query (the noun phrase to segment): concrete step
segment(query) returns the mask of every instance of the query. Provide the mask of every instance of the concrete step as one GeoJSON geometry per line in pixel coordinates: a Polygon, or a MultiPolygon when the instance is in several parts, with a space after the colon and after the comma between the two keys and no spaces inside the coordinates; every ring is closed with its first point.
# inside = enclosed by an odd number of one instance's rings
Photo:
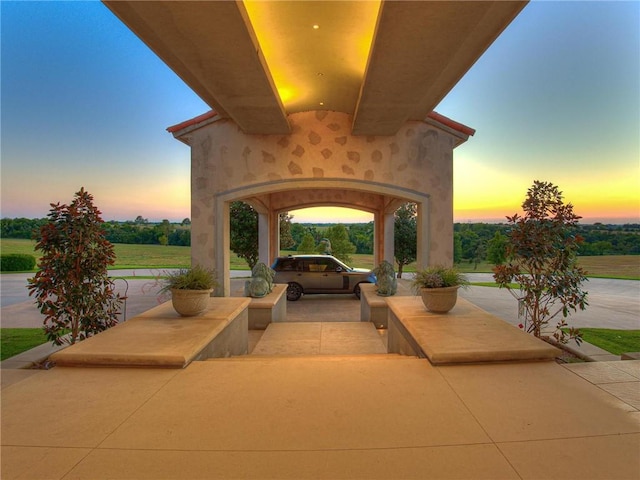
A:
{"type": "Polygon", "coordinates": [[[423,362],[426,360],[416,357],[392,353],[390,354],[364,354],[342,355],[249,355],[235,356],[223,358],[211,358],[200,361],[213,362],[262,362],[269,361],[270,358],[276,361],[283,361],[288,358],[294,361],[327,362],[342,362],[347,361],[351,362],[386,361],[418,361],[423,362]]]}
{"type": "Polygon", "coordinates": [[[372,323],[366,322],[285,322],[270,324],[252,351],[252,355],[346,355],[369,354],[386,354],[387,350],[380,335],[372,323]]]}

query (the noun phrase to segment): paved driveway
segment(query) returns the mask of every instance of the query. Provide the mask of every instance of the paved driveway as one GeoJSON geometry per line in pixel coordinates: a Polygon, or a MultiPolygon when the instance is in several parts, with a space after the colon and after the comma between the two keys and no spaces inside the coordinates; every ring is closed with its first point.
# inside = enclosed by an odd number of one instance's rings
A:
{"type": "MultiPolygon", "coordinates": [[[[605,279],[594,278],[585,283],[584,288],[588,293],[589,306],[583,311],[573,312],[569,319],[570,325],[577,327],[608,328],[615,329],[640,329],[640,281],[605,279]]],[[[460,295],[475,304],[514,325],[522,324],[522,319],[518,318],[518,303],[507,290],[493,287],[485,287],[471,286],[460,291],[460,295]]],[[[493,281],[492,274],[469,274],[470,280],[476,282],[493,281]]]]}
{"type": "MultiPolygon", "coordinates": [[[[584,311],[574,313],[570,318],[571,325],[578,327],[591,327],[621,329],[640,329],[640,281],[600,279],[591,279],[584,285],[589,294],[589,307],[584,311]]],[[[0,322],[3,327],[38,327],[42,325],[42,320],[26,290],[27,280],[33,274],[1,274],[0,279],[0,303],[1,309],[0,322]]],[[[522,322],[518,317],[517,301],[505,290],[492,287],[483,287],[471,286],[460,291],[461,296],[482,308],[515,325],[522,322]]],[[[129,318],[151,308],[166,299],[158,295],[160,284],[154,280],[144,279],[137,280],[129,278],[126,285],[122,280],[117,282],[118,291],[123,292],[128,285],[127,317],[129,318]]],[[[157,270],[146,270],[126,271],[118,270],[113,273],[119,276],[156,276],[163,272],[157,270]]],[[[310,301],[313,297],[315,303],[322,297],[334,297],[344,302],[357,304],[351,295],[333,296],[309,296],[310,301]]],[[[471,282],[492,281],[492,274],[469,274],[471,282]]],[[[248,276],[248,271],[231,272],[233,278],[248,276]]]]}

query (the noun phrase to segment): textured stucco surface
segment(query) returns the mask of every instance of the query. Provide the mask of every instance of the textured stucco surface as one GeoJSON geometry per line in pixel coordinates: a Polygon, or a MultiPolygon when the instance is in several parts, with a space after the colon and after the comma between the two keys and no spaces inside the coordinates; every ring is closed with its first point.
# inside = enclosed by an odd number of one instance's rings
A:
{"type": "Polygon", "coordinates": [[[395,136],[375,137],[350,135],[352,117],[338,112],[317,111],[289,115],[292,135],[246,135],[231,120],[217,120],[190,132],[188,142],[192,148],[192,254],[194,262],[214,266],[223,280],[227,261],[224,250],[227,225],[228,202],[247,198],[268,213],[310,206],[329,205],[350,206],[374,213],[377,222],[393,212],[390,207],[400,201],[415,201],[419,206],[419,257],[422,263],[451,263],[453,254],[453,172],[452,151],[460,137],[426,122],[407,122],[395,136]]]}

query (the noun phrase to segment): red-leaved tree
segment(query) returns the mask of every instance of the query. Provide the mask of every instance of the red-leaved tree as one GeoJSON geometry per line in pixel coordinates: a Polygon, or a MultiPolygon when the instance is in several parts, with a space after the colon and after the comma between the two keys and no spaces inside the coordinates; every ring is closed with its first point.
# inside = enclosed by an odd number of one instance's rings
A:
{"type": "Polygon", "coordinates": [[[582,238],[575,234],[575,227],[580,217],[575,214],[571,204],[564,204],[562,194],[555,185],[546,182],[535,181],[522,205],[524,216],[515,215],[507,218],[510,228],[507,247],[507,263],[494,267],[494,278],[501,288],[507,288],[512,295],[518,299],[526,317],[527,331],[539,338],[552,320],[557,319],[557,323],[553,331],[553,337],[562,344],[574,338],[579,344],[582,338],[578,330],[567,325],[566,319],[572,311],[584,310],[588,304],[586,300],[587,292],[582,290],[582,283],[586,280],[586,273],[576,262],[577,251],[582,238]],[[517,293],[511,286],[512,282],[520,285],[517,293]]]}
{"type": "Polygon", "coordinates": [[[121,298],[114,290],[113,282],[109,279],[107,268],[115,263],[115,255],[112,244],[105,238],[100,211],[93,204],[93,197],[81,187],[70,205],[52,204],[47,223],[41,227],[36,247],[42,254],[36,275],[28,281],[29,294],[35,297],[38,308],[44,316],[44,329],[48,339],[57,345],[79,341],[89,337],[117,324],[117,316],[120,312],[121,298]]]}

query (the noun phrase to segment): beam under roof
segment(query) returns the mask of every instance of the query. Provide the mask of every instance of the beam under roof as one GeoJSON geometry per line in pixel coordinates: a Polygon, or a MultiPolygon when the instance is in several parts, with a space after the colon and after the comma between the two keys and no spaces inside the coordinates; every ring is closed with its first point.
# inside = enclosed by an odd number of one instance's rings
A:
{"type": "Polygon", "coordinates": [[[290,128],[286,115],[242,2],[228,1],[129,1],[107,0],[104,4],[163,60],[187,85],[221,116],[233,119],[246,134],[289,134],[290,128]]]}
{"type": "Polygon", "coordinates": [[[287,134],[291,131],[286,115],[296,112],[326,109],[341,111],[354,116],[352,133],[356,135],[392,135],[408,120],[423,120],[455,85],[520,11],[527,1],[384,1],[380,4],[369,1],[315,1],[307,4],[303,0],[251,2],[250,8],[257,26],[252,25],[244,3],[240,1],[132,1],[104,0],[105,4],[207,103],[222,117],[233,119],[246,134],[287,134]],[[366,69],[359,79],[352,62],[346,62],[347,51],[361,34],[353,34],[361,17],[371,13],[378,18],[369,54],[362,53],[366,69]],[[288,72],[287,82],[305,93],[303,98],[281,100],[271,72],[288,72]],[[279,60],[265,59],[257,37],[267,44],[270,34],[274,42],[287,40],[287,54],[279,60]],[[320,25],[319,35],[310,36],[311,21],[320,25]]]}
{"type": "Polygon", "coordinates": [[[408,120],[423,120],[450,91],[527,3],[519,1],[387,1],[382,4],[368,64],[354,117],[353,135],[392,135],[408,120]]]}

